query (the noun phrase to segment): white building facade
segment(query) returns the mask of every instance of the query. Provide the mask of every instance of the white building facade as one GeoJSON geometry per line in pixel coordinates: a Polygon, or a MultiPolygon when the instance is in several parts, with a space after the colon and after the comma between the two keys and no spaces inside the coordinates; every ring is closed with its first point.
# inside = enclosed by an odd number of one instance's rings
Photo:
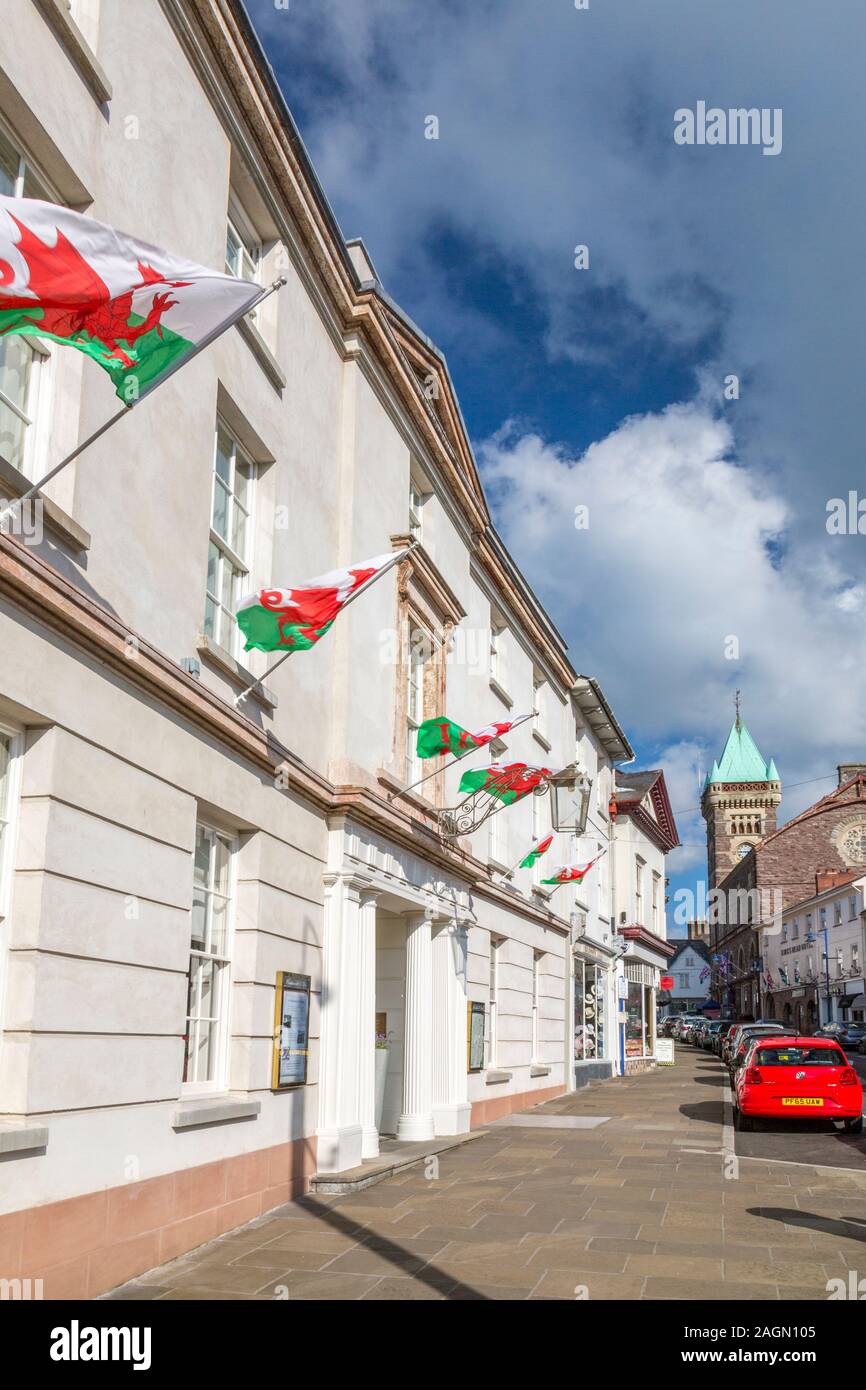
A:
{"type": "Polygon", "coordinates": [[[864,979],[864,913],[866,909],[866,877],[853,873],[817,875],[818,892],[783,911],[778,921],[760,928],[762,979],[762,1016],[776,1019],[807,1034],[826,1023],[866,1022],[866,983],[864,979]]]}
{"type": "Polygon", "coordinates": [[[665,856],[678,845],[679,840],[662,770],[631,773],[617,770],[613,796],[614,824],[613,845],[613,910],[623,953],[618,983],[617,1039],[621,1070],[625,1073],[640,1071],[655,1064],[657,995],[675,947],[667,941],[665,856]]]}
{"type": "MultiPolygon", "coordinates": [[[[444,359],[383,292],[362,243],[344,243],[241,5],[213,0],[138,0],[134,7],[86,0],[10,0],[0,34],[0,189],[66,204],[202,264],[287,285],[88,450],[48,488],[42,539],[0,533],[0,1252],[0,1277],[42,1277],[48,1297],[93,1295],[291,1199],[318,1173],[335,1174],[376,1155],[382,1133],[409,1141],[459,1133],[580,1085],[589,1064],[620,1065],[616,960],[621,948],[612,897],[618,842],[579,888],[541,886],[549,862],[583,862],[611,840],[615,766],[633,754],[596,682],[573,669],[564,643],[496,536],[444,359]],[[458,839],[443,835],[439,812],[458,803],[458,766],[406,792],[428,769],[414,754],[417,724],[442,713],[471,728],[532,711],[534,716],[463,766],[506,758],[558,769],[577,761],[594,781],[585,836],[561,836],[535,870],[507,871],[551,828],[549,797],[529,796],[458,839]],[[270,662],[242,651],[231,613],[239,596],[265,585],[294,583],[416,540],[421,544],[344,615],[312,652],[296,654],[238,707],[237,698],[270,662]]],[[[0,348],[0,496],[14,497],[114,411],[110,382],[73,350],[7,338],[0,348]]]]}

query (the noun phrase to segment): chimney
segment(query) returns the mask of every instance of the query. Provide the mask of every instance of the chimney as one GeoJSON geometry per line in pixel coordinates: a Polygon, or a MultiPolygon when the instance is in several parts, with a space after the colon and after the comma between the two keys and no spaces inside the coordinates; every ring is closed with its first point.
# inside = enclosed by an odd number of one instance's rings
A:
{"type": "Polygon", "coordinates": [[[824,869],[817,869],[815,875],[816,893],[820,893],[828,889],[852,882],[861,875],[860,871],[844,871],[824,869]]]}
{"type": "Polygon", "coordinates": [[[838,784],[840,786],[847,781],[856,776],[866,777],[866,763],[837,764],[838,784]]]}

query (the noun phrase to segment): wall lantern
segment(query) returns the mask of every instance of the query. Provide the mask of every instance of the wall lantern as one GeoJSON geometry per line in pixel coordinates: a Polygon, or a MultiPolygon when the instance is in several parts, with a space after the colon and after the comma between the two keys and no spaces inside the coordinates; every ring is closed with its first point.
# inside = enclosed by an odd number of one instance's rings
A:
{"type": "Polygon", "coordinates": [[[549,780],[551,803],[551,822],[554,830],[579,835],[585,833],[593,781],[586,772],[572,764],[552,776],[549,780]]]}

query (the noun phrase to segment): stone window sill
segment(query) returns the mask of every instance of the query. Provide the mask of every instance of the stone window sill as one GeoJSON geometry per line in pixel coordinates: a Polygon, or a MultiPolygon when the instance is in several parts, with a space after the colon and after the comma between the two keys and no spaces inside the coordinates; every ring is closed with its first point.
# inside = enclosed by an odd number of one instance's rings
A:
{"type": "MultiPolygon", "coordinates": [[[[80,553],[88,551],[91,545],[91,535],[53,501],[41,493],[39,497],[43,505],[43,514],[46,527],[75,552],[80,553]]],[[[33,484],[31,479],[0,455],[0,497],[11,501],[27,492],[33,484]]],[[[2,528],[10,534],[16,534],[7,522],[2,528]]]]}
{"type": "MultiPolygon", "coordinates": [[[[243,687],[252,685],[256,680],[252,672],[232,656],[228,651],[202,632],[197,639],[197,650],[204,660],[215,666],[243,687]]],[[[254,699],[271,711],[277,708],[277,697],[264,685],[258,684],[249,694],[249,698],[254,699]]]]}
{"type": "Polygon", "coordinates": [[[533,1064],[530,1068],[530,1077],[533,1078],[550,1075],[551,1071],[551,1067],[545,1065],[533,1064]]]}
{"type": "Polygon", "coordinates": [[[103,69],[75,23],[70,16],[64,0],[37,0],[38,7],[85,83],[98,102],[107,103],[112,98],[112,87],[103,69]]]}
{"type": "Polygon", "coordinates": [[[206,1096],[192,1098],[181,1102],[172,1119],[172,1128],[177,1131],[258,1118],[261,1108],[261,1103],[228,1096],[206,1096]]]}
{"type": "Polygon", "coordinates": [[[491,689],[510,710],[513,706],[513,699],[495,677],[490,677],[489,685],[491,689]]]}
{"type": "Polygon", "coordinates": [[[508,874],[509,870],[509,866],[505,864],[500,860],[491,856],[488,860],[488,867],[497,872],[504,874],[508,874]]]}
{"type": "Polygon", "coordinates": [[[246,316],[236,321],[239,332],[250,348],[269,380],[276,390],[281,391],[286,387],[286,377],[273,353],[259,330],[249,318],[246,316]]]}
{"type": "Polygon", "coordinates": [[[532,736],[542,747],[548,754],[552,748],[552,744],[548,738],[540,731],[536,729],[532,729],[532,736]]]}
{"type": "Polygon", "coordinates": [[[506,1083],[512,1079],[512,1072],[505,1070],[494,1068],[489,1068],[486,1073],[485,1078],[486,1085],[506,1083]]]}
{"type": "Polygon", "coordinates": [[[9,1122],[0,1122],[0,1156],[15,1154],[24,1156],[37,1152],[46,1152],[49,1138],[49,1127],[9,1122]]]}

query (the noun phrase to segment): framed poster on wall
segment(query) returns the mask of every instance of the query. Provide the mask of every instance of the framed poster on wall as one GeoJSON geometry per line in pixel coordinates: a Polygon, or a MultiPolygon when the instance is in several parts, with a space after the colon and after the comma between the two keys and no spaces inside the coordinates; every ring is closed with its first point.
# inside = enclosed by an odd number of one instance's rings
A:
{"type": "Polygon", "coordinates": [[[468,1012],[467,1035],[467,1049],[468,1055],[467,1068],[470,1072],[483,1070],[484,1064],[485,1018],[485,1006],[483,1002],[469,1001],[467,1006],[468,1012]]]}
{"type": "Polygon", "coordinates": [[[274,1040],[272,1079],[272,1089],[279,1090],[306,1084],[309,1050],[310,977],[281,971],[276,975],[274,1040]]]}

